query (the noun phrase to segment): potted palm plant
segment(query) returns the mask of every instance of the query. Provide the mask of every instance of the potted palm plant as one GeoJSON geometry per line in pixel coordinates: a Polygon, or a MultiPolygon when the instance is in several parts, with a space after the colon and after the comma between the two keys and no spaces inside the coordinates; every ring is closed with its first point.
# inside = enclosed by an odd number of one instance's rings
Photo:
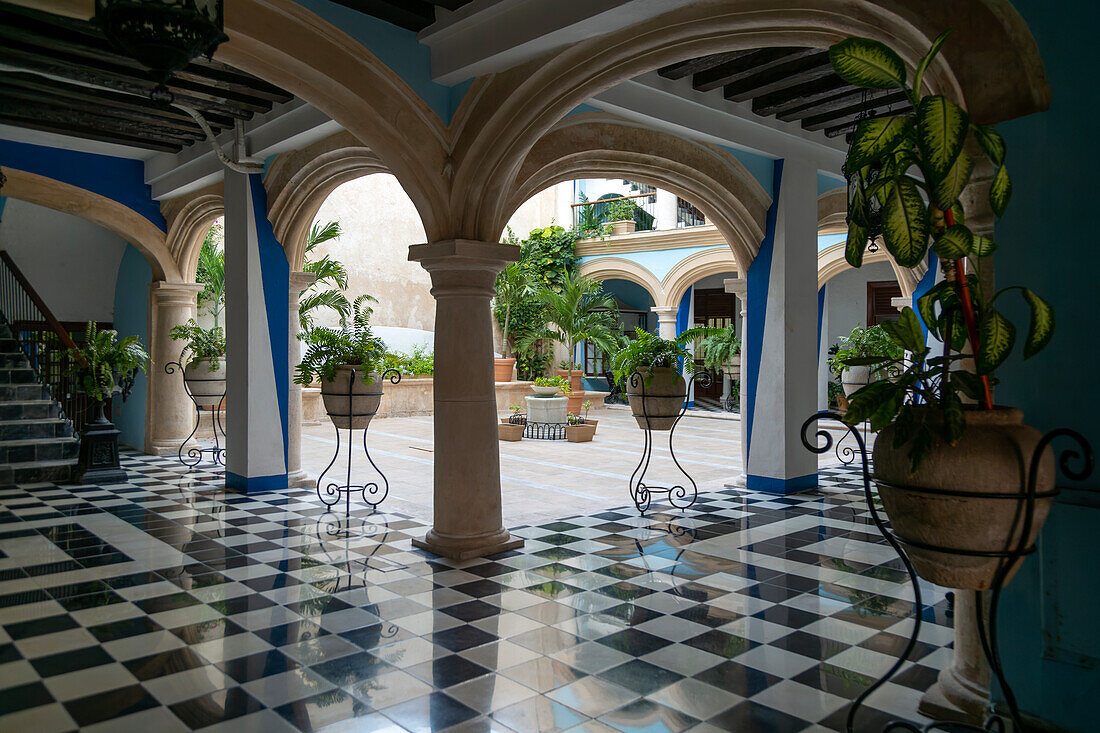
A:
{"type": "MultiPolygon", "coordinates": [[[[975,164],[963,145],[969,137],[976,142],[974,154],[987,158],[994,172],[988,198],[994,215],[1003,215],[1011,193],[1004,140],[993,128],[971,122],[965,110],[941,95],[921,95],[921,77],[948,37],[942,33],[916,67],[911,87],[903,60],[887,46],[866,38],[848,38],[829,49],[833,67],[843,80],[864,88],[905,90],[914,108],[911,113],[861,120],[854,134],[844,167],[851,180],[846,257],[851,266],[860,267],[870,230],[880,224],[885,247],[898,266],[908,269],[925,261],[930,247],[940,261],[946,278],[917,300],[917,311],[905,307],[898,322],[882,324],[892,342],[906,353],[902,360],[885,353],[846,360],[845,365],[896,369],[896,377],[875,380],[851,395],[844,421],[853,426],[866,419],[878,434],[874,449],[874,478],[891,524],[921,576],[942,586],[978,590],[991,588],[1002,560],[990,554],[1019,543],[1029,461],[1040,440],[1040,432],[1024,424],[1021,410],[994,405],[991,392],[996,370],[1014,349],[1017,328],[999,308],[1003,297],[1018,292],[1030,309],[1030,324],[1022,347],[1025,360],[1042,350],[1054,335],[1053,308],[1034,292],[1017,285],[989,293],[978,273],[996,246],[991,238],[973,233],[966,225],[960,200],[975,164]],[[926,342],[925,329],[938,343],[935,354],[926,342]]],[[[1054,461],[1049,449],[1041,460],[1037,489],[1041,498],[1054,487],[1054,461]]],[[[1044,522],[1052,498],[1037,499],[1030,542],[1044,522]]]]}
{"type": "Polygon", "coordinates": [[[225,357],[226,345],[223,330],[219,325],[208,329],[203,328],[193,319],[189,319],[186,324],[175,326],[169,333],[171,339],[185,342],[180,358],[180,363],[184,365],[184,378],[188,391],[197,405],[202,408],[213,409],[219,405],[225,394],[225,385],[226,363],[225,357]]]}
{"type": "Polygon", "coordinates": [[[612,235],[617,235],[633,233],[636,229],[635,213],[638,207],[629,199],[621,198],[610,201],[605,208],[604,217],[610,224],[612,235]]]}
{"type": "MultiPolygon", "coordinates": [[[[542,339],[553,340],[563,345],[568,352],[566,378],[572,383],[575,366],[571,360],[581,342],[589,342],[606,353],[615,353],[621,342],[621,336],[618,330],[618,307],[613,297],[604,293],[599,282],[570,272],[563,280],[559,291],[547,285],[537,291],[536,296],[543,308],[547,326],[527,335],[519,347],[524,350],[531,347],[535,341],[542,339]]],[[[579,412],[584,393],[578,389],[572,392],[568,408],[573,413],[579,412]]]]}
{"type": "Polygon", "coordinates": [[[697,364],[685,345],[699,338],[717,335],[721,329],[703,328],[690,329],[669,341],[637,326],[634,337],[612,357],[611,364],[615,380],[623,387],[637,424],[643,429],[671,430],[687,398],[687,384],[681,372],[693,374],[697,364]]]}
{"type": "Polygon", "coordinates": [[[80,389],[95,403],[94,412],[81,429],[79,459],[76,477],[78,481],[107,483],[125,480],[126,476],[119,463],[118,446],[119,432],[104,414],[104,404],[115,392],[121,392],[125,400],[137,371],[146,372],[149,356],[136,336],[130,336],[118,341],[118,333],[114,330],[99,330],[94,322],[87,322],[84,341],[75,349],[70,350],[70,372],[76,379],[80,389]]]}
{"type": "Polygon", "coordinates": [[[383,392],[381,376],[377,372],[386,355],[385,343],[372,333],[369,323],[372,309],[362,305],[367,300],[375,300],[369,296],[363,295],[356,298],[352,306],[351,326],[344,325],[339,328],[314,327],[299,336],[308,346],[295,375],[295,383],[305,385],[317,378],[321,384],[321,395],[327,414],[337,428],[366,428],[378,410],[383,392]]]}
{"type": "Polygon", "coordinates": [[[510,382],[512,379],[516,358],[506,356],[509,350],[509,333],[512,308],[520,303],[531,294],[532,288],[530,275],[520,262],[514,262],[505,267],[498,275],[496,281],[496,300],[498,308],[503,308],[504,314],[502,325],[502,357],[494,359],[494,378],[496,382],[510,382]]]}

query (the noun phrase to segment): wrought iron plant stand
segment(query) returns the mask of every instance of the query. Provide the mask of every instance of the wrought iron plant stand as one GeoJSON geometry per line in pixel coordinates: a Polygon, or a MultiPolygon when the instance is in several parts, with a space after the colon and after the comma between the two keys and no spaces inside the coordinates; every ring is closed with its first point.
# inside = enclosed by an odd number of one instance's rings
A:
{"type": "MultiPolygon", "coordinates": [[[[1083,480],[1093,473],[1094,457],[1090,444],[1080,433],[1065,427],[1048,432],[1041,438],[1028,462],[1028,471],[1023,493],[1007,491],[1001,494],[943,490],[935,490],[936,495],[962,498],[1015,499],[1024,498],[1024,512],[1016,519],[1021,530],[1019,543],[1011,543],[1012,532],[1006,540],[1006,549],[999,551],[982,551],[922,545],[922,549],[974,557],[995,558],[1000,562],[989,594],[988,611],[984,609],[984,592],[976,593],[975,620],[982,652],[1001,689],[1008,716],[991,708],[982,726],[952,721],[934,721],[921,727],[906,721],[891,721],[882,729],[884,733],[903,731],[910,733],[953,732],[1004,733],[1010,729],[1016,732],[1025,730],[1016,698],[1006,676],[998,648],[997,621],[1000,599],[1008,574],[1018,561],[1037,550],[1035,544],[1029,544],[1037,500],[1054,496],[1058,491],[1038,492],[1037,483],[1041,459],[1046,449],[1058,438],[1067,438],[1076,443],[1076,448],[1067,448],[1058,457],[1058,466],[1064,475],[1075,481],[1083,480]],[[1080,468],[1074,468],[1073,462],[1079,462],[1080,468]]],[[[814,423],[827,418],[840,422],[857,443],[861,465],[865,499],[874,525],[899,556],[909,577],[914,593],[913,615],[914,623],[904,651],[887,672],[855,699],[847,714],[846,729],[849,733],[861,730],[855,727],[855,716],[868,697],[898,672],[916,646],[920,630],[923,607],[918,575],[900,540],[888,526],[880,514],[872,488],[866,441],[860,431],[842,422],[840,415],[826,410],[810,416],[802,425],[801,440],[807,449],[818,455],[828,452],[833,447],[834,435],[822,428],[816,429],[816,437],[822,443],[812,442],[809,434],[814,423]]]]}
{"type": "MultiPolygon", "coordinates": [[[[350,516],[350,505],[351,495],[356,492],[362,493],[363,501],[374,510],[384,501],[388,494],[389,488],[388,479],[373,460],[369,452],[367,438],[368,428],[362,428],[363,434],[362,440],[364,454],[380,481],[366,481],[361,484],[352,483],[353,446],[352,441],[354,418],[353,410],[356,370],[352,369],[349,381],[348,394],[349,419],[348,426],[348,452],[343,485],[332,479],[326,481],[325,477],[338,459],[341,445],[341,429],[334,424],[337,440],[337,446],[331,461],[318,478],[316,488],[317,495],[326,506],[331,507],[337,504],[343,495],[345,502],[345,517],[350,516]]],[[[388,369],[382,372],[380,379],[383,383],[387,378],[393,384],[399,384],[402,375],[398,369],[388,369]]]]}
{"type": "MultiPolygon", "coordinates": [[[[685,510],[693,505],[698,497],[698,489],[695,481],[680,464],[674,451],[674,438],[675,430],[688,408],[688,396],[686,392],[683,404],[668,432],[669,453],[675,466],[686,479],[690,487],[680,484],[665,486],[648,485],[644,479],[650,465],[654,443],[653,430],[646,406],[646,387],[644,377],[638,372],[633,372],[629,378],[630,388],[640,389],[641,416],[645,421],[643,450],[638,464],[631,475],[629,483],[630,495],[640,514],[644,515],[649,508],[654,494],[666,494],[672,507],[685,510]]],[[[712,380],[710,373],[701,371],[695,373],[690,380],[703,387],[708,387],[712,380]]]]}
{"type": "Polygon", "coordinates": [[[189,468],[193,468],[202,462],[203,454],[210,453],[211,459],[216,465],[225,466],[225,449],[223,445],[226,433],[222,424],[221,413],[224,407],[225,397],[224,387],[215,407],[210,407],[213,438],[214,443],[212,447],[204,447],[200,444],[193,444],[188,448],[199,428],[204,408],[191,390],[190,382],[207,382],[226,381],[223,379],[204,379],[188,378],[186,369],[179,360],[165,364],[164,370],[166,374],[180,373],[183,379],[184,387],[195,408],[196,414],[195,427],[179,447],[178,458],[181,463],[189,468]]]}

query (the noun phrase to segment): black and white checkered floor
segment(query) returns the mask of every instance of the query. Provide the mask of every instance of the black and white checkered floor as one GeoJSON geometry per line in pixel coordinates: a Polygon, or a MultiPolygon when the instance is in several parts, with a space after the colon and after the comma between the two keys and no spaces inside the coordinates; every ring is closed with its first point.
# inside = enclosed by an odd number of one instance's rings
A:
{"type": "MultiPolygon", "coordinates": [[[[820,731],[841,729],[850,702],[893,663],[911,627],[911,592],[894,554],[871,527],[856,475],[847,469],[824,469],[819,490],[783,499],[733,490],[707,493],[687,513],[654,510],[643,519],[625,507],[514,530],[528,540],[523,550],[465,562],[447,562],[411,548],[410,539],[426,528],[400,515],[354,512],[350,520],[328,512],[310,489],[245,497],[223,492],[215,472],[185,472],[173,459],[127,454],[128,483],[107,487],[40,484],[0,490],[0,730],[235,731],[479,731],[820,731]]],[[[871,697],[856,726],[878,731],[889,718],[915,719],[918,698],[950,658],[951,627],[943,592],[928,585],[921,643],[900,675],[871,697]]]]}

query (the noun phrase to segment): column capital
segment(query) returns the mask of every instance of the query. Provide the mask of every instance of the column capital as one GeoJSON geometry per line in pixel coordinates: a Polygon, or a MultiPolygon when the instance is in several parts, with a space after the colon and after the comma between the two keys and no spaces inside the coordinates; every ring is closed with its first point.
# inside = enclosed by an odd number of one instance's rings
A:
{"type": "Polygon", "coordinates": [[[731,293],[743,298],[747,289],[747,281],[743,278],[729,278],[723,280],[724,289],[726,293],[731,293]]]}
{"type": "Polygon", "coordinates": [[[507,263],[518,261],[520,255],[519,247],[497,243],[463,239],[450,239],[430,243],[413,245],[409,249],[409,260],[418,262],[429,271],[436,269],[492,269],[499,272],[507,263]]]}
{"type": "Polygon", "coordinates": [[[679,308],[676,306],[656,306],[651,308],[651,311],[657,314],[659,322],[666,322],[675,321],[677,317],[679,308]]]}
{"type": "Polygon", "coordinates": [[[200,283],[156,281],[150,285],[150,291],[158,305],[195,306],[198,294],[206,287],[200,283]]]}
{"type": "Polygon", "coordinates": [[[313,273],[298,271],[291,271],[289,274],[289,288],[291,300],[296,300],[299,294],[315,282],[318,277],[313,273]]]}

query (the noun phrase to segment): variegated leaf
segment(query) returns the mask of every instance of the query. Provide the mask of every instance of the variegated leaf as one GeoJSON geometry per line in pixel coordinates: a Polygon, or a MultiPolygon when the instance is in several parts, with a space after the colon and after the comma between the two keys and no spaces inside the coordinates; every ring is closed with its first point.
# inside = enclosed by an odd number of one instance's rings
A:
{"type": "Polygon", "coordinates": [[[1033,292],[1027,289],[1023,289],[1023,297],[1030,307],[1031,315],[1028,334],[1024,347],[1024,358],[1027,359],[1041,351],[1049,342],[1054,334],[1055,326],[1055,314],[1052,306],[1033,292]]]}
{"type": "Polygon", "coordinates": [[[904,86],[906,79],[906,72],[904,64],[899,56],[882,42],[860,37],[851,37],[833,45],[829,50],[829,57],[835,71],[844,81],[859,87],[881,89],[890,89],[904,86]]]}
{"type": "Polygon", "coordinates": [[[990,308],[983,318],[979,326],[979,333],[980,345],[977,352],[975,361],[978,375],[987,374],[995,370],[1008,356],[1015,342],[1015,328],[1011,322],[994,309],[990,308]]]}
{"type": "Polygon", "coordinates": [[[935,40],[929,50],[917,65],[914,76],[913,89],[918,95],[921,93],[921,85],[925,72],[938,53],[941,47],[953,31],[949,29],[940,34],[935,40]]]}
{"type": "Polygon", "coordinates": [[[1006,167],[1002,165],[997,171],[994,177],[990,190],[990,203],[994,212],[998,217],[1002,217],[1011,197],[1012,189],[1011,180],[1007,171],[1006,167]]]}
{"type": "Polygon", "coordinates": [[[877,160],[893,149],[906,132],[908,118],[903,116],[884,117],[862,120],[856,129],[845,165],[849,169],[862,167],[877,160]]]}
{"type": "Polygon", "coordinates": [[[860,225],[853,220],[849,222],[845,252],[845,259],[852,267],[857,268],[861,267],[868,238],[866,230],[860,225]]]}
{"type": "Polygon", "coordinates": [[[898,264],[903,267],[912,267],[922,262],[925,257],[930,229],[930,216],[915,182],[909,177],[900,177],[883,192],[883,228],[885,245],[898,264]]]}
{"type": "Polygon", "coordinates": [[[973,253],[979,257],[986,257],[992,255],[996,249],[996,245],[993,239],[979,235],[974,235],[973,240],[973,253]]]}
{"type": "Polygon", "coordinates": [[[951,260],[956,260],[964,258],[971,252],[973,236],[968,228],[961,224],[957,224],[947,228],[934,243],[933,250],[940,259],[951,260]]]}
{"type": "Polygon", "coordinates": [[[969,125],[969,119],[965,111],[943,96],[935,95],[922,98],[917,108],[917,143],[928,170],[937,178],[941,178],[948,173],[956,158],[962,150],[969,125]]]}
{"type": "Polygon", "coordinates": [[[1006,149],[1005,143],[1001,135],[992,126],[974,125],[973,128],[978,142],[983,151],[996,168],[1004,164],[1006,149]]]}
{"type": "Polygon", "coordinates": [[[934,192],[934,198],[937,206],[945,211],[954,206],[967,183],[972,172],[973,162],[965,153],[960,152],[946,175],[941,178],[935,183],[934,192]]]}

